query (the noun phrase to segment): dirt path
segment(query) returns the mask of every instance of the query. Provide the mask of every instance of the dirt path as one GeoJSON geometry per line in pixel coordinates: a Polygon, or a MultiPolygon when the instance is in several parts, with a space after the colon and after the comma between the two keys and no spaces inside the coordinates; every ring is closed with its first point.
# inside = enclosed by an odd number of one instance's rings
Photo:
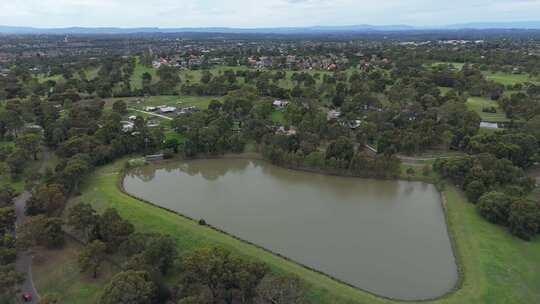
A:
{"type": "MultiPolygon", "coordinates": [[[[419,157],[409,156],[399,155],[400,154],[396,155],[402,162],[406,164],[413,165],[423,162],[430,161],[434,161],[438,159],[443,159],[452,158],[456,156],[451,156],[429,157],[419,157]]],[[[377,150],[373,147],[369,145],[366,144],[365,147],[366,147],[366,151],[372,155],[377,155],[377,150]]]]}
{"type": "MultiPolygon", "coordinates": [[[[33,257],[31,251],[27,251],[23,252],[18,252],[17,256],[16,265],[17,271],[25,275],[25,280],[20,287],[22,293],[28,293],[32,295],[32,301],[24,303],[31,303],[33,304],[38,303],[39,295],[34,285],[32,274],[32,261],[33,257]]],[[[31,196],[31,194],[27,189],[23,193],[18,196],[15,200],[16,224],[16,229],[25,221],[26,217],[25,211],[26,203],[31,196]]],[[[49,151],[45,148],[43,152],[40,169],[39,169],[41,173],[45,170],[45,166],[51,157],[49,151]]]]}

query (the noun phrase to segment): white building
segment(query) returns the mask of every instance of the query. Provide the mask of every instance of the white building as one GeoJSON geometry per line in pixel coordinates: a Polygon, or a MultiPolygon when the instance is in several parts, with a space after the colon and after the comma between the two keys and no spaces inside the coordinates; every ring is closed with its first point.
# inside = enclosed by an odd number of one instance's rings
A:
{"type": "Polygon", "coordinates": [[[341,116],[341,112],[334,110],[330,110],[327,114],[327,119],[330,120],[336,119],[340,117],[341,116]]]}
{"type": "Polygon", "coordinates": [[[165,114],[166,113],[174,113],[177,109],[176,107],[168,106],[160,108],[160,112],[165,114]]]}
{"type": "Polygon", "coordinates": [[[480,124],[480,128],[495,129],[499,129],[498,123],[490,122],[486,122],[482,121],[480,124]]]}
{"type": "Polygon", "coordinates": [[[276,100],[273,102],[273,106],[280,109],[285,108],[289,103],[288,101],[278,100],[276,100]]]}

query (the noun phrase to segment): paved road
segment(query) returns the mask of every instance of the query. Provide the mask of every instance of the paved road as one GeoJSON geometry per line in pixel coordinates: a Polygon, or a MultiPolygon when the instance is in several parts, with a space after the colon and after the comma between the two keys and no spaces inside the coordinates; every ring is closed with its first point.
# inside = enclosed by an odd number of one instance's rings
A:
{"type": "Polygon", "coordinates": [[[142,113],[153,116],[168,120],[173,120],[173,118],[163,115],[151,112],[140,110],[133,108],[128,108],[128,110],[130,110],[142,113]]]}
{"type": "MultiPolygon", "coordinates": [[[[39,299],[39,295],[34,285],[32,274],[32,253],[28,251],[25,252],[19,252],[17,256],[16,265],[17,272],[18,271],[25,274],[25,280],[21,286],[20,285],[21,292],[19,296],[23,293],[30,293],[32,296],[32,301],[25,303],[37,304],[39,299]]],[[[15,199],[16,223],[16,227],[18,227],[23,223],[26,218],[25,210],[26,206],[26,203],[31,196],[30,192],[26,190],[15,199]]],[[[44,171],[46,163],[50,158],[50,153],[46,148],[43,153],[40,170],[40,173],[44,171]]]]}

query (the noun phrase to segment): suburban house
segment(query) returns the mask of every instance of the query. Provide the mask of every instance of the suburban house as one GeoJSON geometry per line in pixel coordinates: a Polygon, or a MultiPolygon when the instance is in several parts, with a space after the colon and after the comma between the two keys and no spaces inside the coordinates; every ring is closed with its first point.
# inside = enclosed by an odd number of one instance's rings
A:
{"type": "Polygon", "coordinates": [[[334,110],[330,110],[327,114],[327,120],[332,120],[337,119],[341,116],[341,112],[339,111],[334,110]]]}
{"type": "Polygon", "coordinates": [[[166,113],[173,113],[178,109],[175,107],[170,106],[160,107],[160,112],[165,114],[166,113]]]}
{"type": "Polygon", "coordinates": [[[273,106],[279,109],[282,109],[286,107],[289,103],[288,101],[276,100],[273,102],[273,106]]]}
{"type": "Polygon", "coordinates": [[[483,121],[481,122],[480,123],[480,128],[494,129],[498,129],[499,128],[498,123],[492,122],[487,122],[483,121]]]}
{"type": "Polygon", "coordinates": [[[121,122],[122,126],[122,131],[127,133],[132,131],[134,127],[134,123],[133,123],[129,121],[123,121],[121,122]]]}

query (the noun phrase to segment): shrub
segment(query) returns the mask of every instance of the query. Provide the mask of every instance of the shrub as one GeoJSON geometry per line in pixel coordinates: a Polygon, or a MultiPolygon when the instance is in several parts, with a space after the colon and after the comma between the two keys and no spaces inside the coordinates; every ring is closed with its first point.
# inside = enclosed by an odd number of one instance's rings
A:
{"type": "Polygon", "coordinates": [[[525,200],[518,200],[510,205],[509,220],[508,218],[509,224],[510,232],[515,235],[525,240],[530,240],[539,232],[540,222],[540,209],[537,203],[525,200]]]}
{"type": "Polygon", "coordinates": [[[482,195],[478,202],[477,207],[480,214],[489,221],[496,224],[505,225],[508,223],[508,219],[511,202],[510,198],[506,194],[499,192],[489,192],[483,195],[482,195]]]}
{"type": "Polygon", "coordinates": [[[482,182],[478,180],[475,180],[471,182],[465,187],[465,189],[467,197],[472,203],[476,203],[478,200],[486,190],[485,186],[482,182]]]}

